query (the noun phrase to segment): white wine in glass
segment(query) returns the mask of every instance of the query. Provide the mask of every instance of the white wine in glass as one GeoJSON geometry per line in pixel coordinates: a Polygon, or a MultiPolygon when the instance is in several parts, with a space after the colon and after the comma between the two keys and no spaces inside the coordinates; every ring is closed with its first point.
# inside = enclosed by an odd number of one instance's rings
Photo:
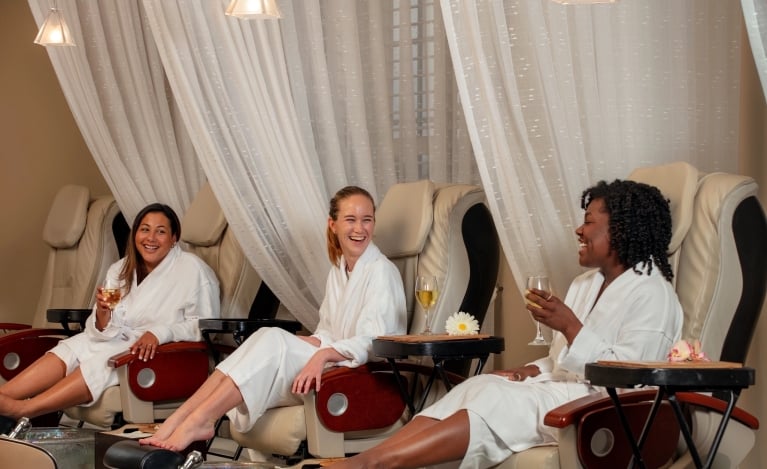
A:
{"type": "Polygon", "coordinates": [[[114,310],[115,307],[119,302],[121,298],[121,291],[119,287],[118,282],[114,280],[108,279],[102,288],[102,294],[109,306],[109,310],[114,310]]]}
{"type": "Polygon", "coordinates": [[[425,327],[421,334],[428,335],[432,334],[431,327],[431,323],[433,319],[430,313],[431,308],[436,304],[439,294],[436,276],[419,276],[416,280],[415,288],[416,298],[424,310],[425,318],[425,327]]]}
{"type": "MultiPolygon", "coordinates": [[[[543,275],[527,276],[526,287],[528,290],[533,289],[542,290],[551,294],[551,286],[548,277],[543,275]]],[[[527,345],[549,345],[549,343],[542,334],[541,324],[533,318],[536,326],[536,335],[532,341],[527,345]]],[[[540,307],[538,304],[526,300],[526,303],[534,307],[540,307]]]]}

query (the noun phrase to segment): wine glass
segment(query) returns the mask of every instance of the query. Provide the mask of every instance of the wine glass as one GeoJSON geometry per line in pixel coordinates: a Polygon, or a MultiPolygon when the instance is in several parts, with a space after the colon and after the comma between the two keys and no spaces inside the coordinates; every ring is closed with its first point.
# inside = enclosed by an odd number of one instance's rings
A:
{"type": "Polygon", "coordinates": [[[439,292],[436,276],[418,276],[416,280],[415,287],[416,298],[424,310],[425,318],[425,327],[421,334],[426,335],[432,335],[431,324],[433,319],[430,313],[431,308],[435,305],[438,298],[439,292]]]}
{"type": "Polygon", "coordinates": [[[107,279],[104,284],[102,288],[102,294],[109,306],[109,310],[114,310],[115,307],[119,302],[121,298],[121,292],[118,281],[115,279],[107,279]]]}
{"type": "MultiPolygon", "coordinates": [[[[548,277],[544,275],[535,275],[527,277],[526,286],[528,290],[533,289],[542,290],[551,293],[551,286],[548,277]]],[[[536,325],[536,337],[527,345],[550,345],[543,335],[540,322],[533,318],[536,325]]],[[[528,300],[525,300],[527,304],[540,309],[539,305],[528,300]]]]}

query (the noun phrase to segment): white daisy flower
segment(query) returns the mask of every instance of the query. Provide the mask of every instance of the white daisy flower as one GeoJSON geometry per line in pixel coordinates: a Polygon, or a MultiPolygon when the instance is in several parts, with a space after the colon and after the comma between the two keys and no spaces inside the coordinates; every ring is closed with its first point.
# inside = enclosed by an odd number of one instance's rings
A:
{"type": "Polygon", "coordinates": [[[445,328],[448,335],[474,335],[478,334],[480,327],[478,322],[474,316],[465,312],[456,312],[447,319],[445,328]]]}

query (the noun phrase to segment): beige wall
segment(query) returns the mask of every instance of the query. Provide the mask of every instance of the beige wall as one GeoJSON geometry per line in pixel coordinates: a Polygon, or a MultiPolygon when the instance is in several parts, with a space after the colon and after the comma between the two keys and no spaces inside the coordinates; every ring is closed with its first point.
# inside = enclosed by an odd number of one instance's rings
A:
{"type": "Polygon", "coordinates": [[[0,76],[0,218],[2,225],[0,232],[0,322],[29,322],[37,300],[46,259],[46,246],[42,243],[41,235],[48,209],[57,190],[64,184],[76,183],[88,186],[95,195],[105,194],[109,192],[75,124],[44,48],[33,43],[37,28],[27,2],[23,0],[2,0],[0,4],[0,54],[2,60],[0,76]]]}

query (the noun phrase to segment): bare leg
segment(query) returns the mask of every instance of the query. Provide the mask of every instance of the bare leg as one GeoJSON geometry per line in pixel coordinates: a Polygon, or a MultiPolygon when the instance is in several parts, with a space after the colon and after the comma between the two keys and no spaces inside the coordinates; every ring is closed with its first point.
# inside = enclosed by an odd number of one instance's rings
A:
{"type": "Polygon", "coordinates": [[[161,439],[157,435],[139,442],[156,446],[175,451],[181,451],[194,441],[210,439],[214,435],[216,421],[228,411],[243,402],[243,397],[234,382],[227,376],[217,370],[211,377],[218,376],[216,385],[207,386],[207,381],[183,407],[194,399],[194,402],[177,417],[176,415],[181,409],[173,413],[172,432],[168,436],[161,439]],[[199,392],[200,396],[195,398],[199,392]]]}
{"type": "Polygon", "coordinates": [[[93,399],[79,368],[77,369],[44,391],[28,399],[16,399],[4,394],[0,395],[0,414],[17,419],[25,416],[30,418],[66,408],[75,405],[86,403],[93,399]]]}
{"type": "Polygon", "coordinates": [[[441,421],[425,417],[416,417],[393,436],[377,446],[346,460],[333,464],[334,469],[355,468],[416,468],[444,462],[459,460],[463,458],[468,448],[470,431],[468,414],[465,410],[461,410],[441,421]]]}
{"type": "Polygon", "coordinates": [[[0,394],[16,399],[25,399],[34,396],[51,387],[65,377],[66,371],[66,365],[55,355],[51,353],[45,353],[44,355],[22,371],[15,377],[0,387],[0,394]]]}
{"type": "Polygon", "coordinates": [[[201,387],[163,422],[156,433],[151,437],[139,440],[140,444],[147,444],[157,446],[163,441],[167,439],[186,418],[218,389],[227,377],[221,371],[215,370],[206,380],[201,387]]]}

